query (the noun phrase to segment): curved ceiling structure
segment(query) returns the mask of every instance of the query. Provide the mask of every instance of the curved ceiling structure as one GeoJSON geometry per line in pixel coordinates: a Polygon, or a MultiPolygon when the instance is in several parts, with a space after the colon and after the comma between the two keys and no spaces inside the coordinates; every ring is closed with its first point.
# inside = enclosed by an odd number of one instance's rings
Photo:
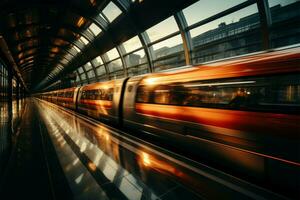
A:
{"type": "MultiPolygon", "coordinates": [[[[4,0],[0,2],[1,13],[0,26],[0,31],[16,64],[18,67],[22,77],[29,89],[40,84],[44,80],[54,78],[57,74],[55,71],[59,72],[67,67],[71,60],[80,53],[84,54],[83,50],[87,44],[95,40],[99,33],[108,31],[109,35],[104,37],[107,41],[103,44],[93,45],[87,51],[97,55],[102,48],[96,48],[100,45],[105,45],[105,48],[109,48],[116,42],[113,40],[125,40],[132,28],[137,31],[138,23],[128,19],[136,19],[132,15],[146,14],[138,11],[139,8],[132,9],[130,14],[124,14],[123,19],[118,20],[115,24],[119,23],[125,25],[125,29],[121,26],[117,26],[122,29],[123,34],[116,30],[107,30],[113,25],[106,23],[111,21],[101,12],[105,12],[104,8],[110,3],[110,1],[100,0],[47,0],[43,1],[37,0],[22,1],[14,0],[4,0]],[[134,25],[129,27],[128,23],[134,25]],[[127,21],[125,24],[121,21],[127,21]]],[[[129,6],[132,2],[128,0],[114,1],[121,13],[125,13],[129,12],[129,6]]],[[[144,6],[150,7],[155,5],[159,1],[149,1],[142,4],[140,9],[144,6]]],[[[182,1],[178,1],[173,5],[182,7],[186,2],[182,1]]],[[[150,19],[150,21],[155,21],[155,19],[150,19]]],[[[88,57],[93,56],[88,53],[88,57]]],[[[143,27],[144,23],[139,25],[143,27]]],[[[158,12],[158,16],[162,15],[158,12]]],[[[137,6],[140,6],[139,1],[137,6]]]]}
{"type": "Polygon", "coordinates": [[[240,0],[224,2],[219,6],[213,7],[218,0],[112,0],[26,0],[1,0],[0,5],[0,46],[7,46],[1,51],[6,51],[6,57],[10,57],[18,77],[32,91],[44,89],[67,77],[76,78],[76,82],[81,84],[121,77],[146,73],[214,60],[296,43],[300,42],[296,34],[299,26],[299,15],[300,3],[293,0],[284,1],[266,0],[240,0]],[[294,26],[289,32],[283,32],[283,27],[294,26]],[[284,15],[288,10],[289,16],[284,15]]]}

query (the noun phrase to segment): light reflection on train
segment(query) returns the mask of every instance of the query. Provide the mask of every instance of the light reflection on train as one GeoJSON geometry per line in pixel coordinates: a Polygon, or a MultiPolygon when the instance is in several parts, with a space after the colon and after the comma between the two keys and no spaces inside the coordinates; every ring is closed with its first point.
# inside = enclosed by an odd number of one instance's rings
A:
{"type": "Polygon", "coordinates": [[[300,170],[299,140],[300,132],[300,47],[283,50],[263,53],[211,63],[197,67],[170,72],[165,72],[92,84],[80,87],[48,92],[37,95],[43,99],[88,115],[94,118],[116,124],[123,127],[159,135],[161,139],[169,142],[197,156],[211,164],[233,173],[242,174],[255,179],[292,192],[296,191],[300,170]]]}

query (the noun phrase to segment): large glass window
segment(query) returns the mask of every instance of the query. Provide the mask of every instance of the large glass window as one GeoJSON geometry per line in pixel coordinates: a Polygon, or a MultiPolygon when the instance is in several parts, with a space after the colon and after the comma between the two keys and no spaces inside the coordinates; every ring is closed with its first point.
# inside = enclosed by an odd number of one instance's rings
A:
{"type": "Polygon", "coordinates": [[[200,0],[183,10],[184,15],[189,26],[200,21],[219,13],[227,9],[246,1],[247,0],[228,0],[224,1],[216,0],[200,0]]]}
{"type": "Polygon", "coordinates": [[[89,78],[90,79],[95,77],[95,74],[93,70],[91,70],[87,72],[87,74],[89,78]]]}
{"type": "Polygon", "coordinates": [[[125,55],[125,60],[127,67],[130,67],[145,63],[146,61],[146,59],[144,59],[145,55],[145,51],[143,49],[139,51],[137,51],[126,56],[125,55]]]}
{"type": "Polygon", "coordinates": [[[102,13],[103,11],[103,13],[109,21],[109,22],[113,22],[119,15],[121,15],[122,12],[118,6],[116,6],[112,1],[103,9],[102,13]]]}
{"type": "Polygon", "coordinates": [[[99,28],[96,24],[92,23],[89,27],[88,29],[96,36],[100,33],[101,33],[102,29],[101,31],[100,26],[99,28]]]}
{"type": "Polygon", "coordinates": [[[239,55],[261,50],[261,46],[262,41],[261,36],[260,24],[258,12],[256,3],[252,5],[247,7],[213,21],[207,23],[203,25],[190,30],[193,46],[193,59],[194,63],[200,63],[213,60],[239,55]]]}
{"type": "Polygon", "coordinates": [[[124,49],[125,47],[126,53],[127,53],[131,52],[137,49],[142,47],[141,41],[140,40],[138,36],[136,36],[127,41],[123,43],[124,49]]]}
{"type": "MultiPolygon", "coordinates": [[[[146,32],[151,42],[150,51],[154,60],[154,70],[157,71],[181,66],[185,65],[185,61],[183,49],[182,44],[182,39],[176,22],[173,16],[148,29],[146,32]]],[[[144,60],[145,56],[144,58],[141,60],[144,60]]]]}
{"type": "Polygon", "coordinates": [[[106,52],[107,57],[108,55],[109,60],[112,60],[116,58],[120,57],[120,56],[116,48],[111,49],[110,51],[106,52]]]}
{"type": "Polygon", "coordinates": [[[90,62],[87,62],[84,66],[85,70],[88,71],[92,69],[92,66],[90,62]]]}
{"type": "Polygon", "coordinates": [[[84,37],[82,35],[79,39],[80,41],[86,45],[90,42],[84,37]]]}
{"type": "Polygon", "coordinates": [[[170,55],[178,52],[183,51],[182,40],[181,36],[179,35],[176,36],[171,38],[170,38],[159,43],[153,45],[154,55],[154,59],[156,59],[170,55]]]}
{"type": "Polygon", "coordinates": [[[123,70],[123,68],[122,64],[121,59],[118,59],[113,61],[109,63],[108,62],[108,66],[110,73],[121,70],[123,70]]]}
{"type": "Polygon", "coordinates": [[[106,71],[104,66],[102,65],[103,66],[98,66],[100,67],[96,68],[96,72],[98,76],[102,76],[106,74],[106,71]]]}
{"type": "Polygon", "coordinates": [[[86,75],[87,74],[83,73],[79,76],[81,76],[81,80],[86,80],[86,75]]]}
{"type": "Polygon", "coordinates": [[[175,32],[179,31],[179,29],[175,20],[173,16],[171,17],[170,17],[156,25],[148,29],[146,32],[148,35],[151,42],[153,42],[157,40],[167,36],[175,32]]]}
{"type": "Polygon", "coordinates": [[[82,67],[78,68],[79,75],[80,74],[84,72],[84,71],[82,67]]]}
{"type": "Polygon", "coordinates": [[[99,66],[103,64],[103,62],[100,56],[96,57],[96,58],[92,60],[92,62],[95,67],[99,66]]]}
{"type": "Polygon", "coordinates": [[[300,36],[299,38],[300,30],[300,25],[299,21],[300,17],[300,1],[294,0],[268,0],[271,14],[272,21],[271,36],[271,47],[279,47],[294,44],[300,43],[300,36]]]}
{"type": "Polygon", "coordinates": [[[140,40],[138,36],[136,36],[123,43],[124,48],[126,52],[124,58],[127,68],[128,75],[131,76],[143,74],[149,72],[147,65],[144,63],[147,63],[147,60],[145,55],[145,51],[142,47],[141,41],[140,40]]]}
{"type": "Polygon", "coordinates": [[[153,51],[154,65],[154,71],[158,71],[168,69],[185,65],[185,59],[183,49],[181,34],[176,36],[172,37],[161,42],[155,44],[151,47],[153,51]]]}

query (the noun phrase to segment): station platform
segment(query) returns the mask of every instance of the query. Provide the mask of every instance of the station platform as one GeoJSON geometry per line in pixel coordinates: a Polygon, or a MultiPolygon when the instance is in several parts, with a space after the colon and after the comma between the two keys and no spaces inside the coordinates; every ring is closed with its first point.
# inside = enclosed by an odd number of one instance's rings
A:
{"type": "Polygon", "coordinates": [[[221,172],[138,138],[134,136],[84,116],[42,100],[32,98],[25,101],[21,110],[20,108],[22,120],[19,127],[14,135],[11,146],[12,150],[8,160],[8,165],[4,171],[1,182],[1,198],[6,199],[136,199],[224,199],[230,198],[239,199],[285,199],[273,193],[221,172]]]}

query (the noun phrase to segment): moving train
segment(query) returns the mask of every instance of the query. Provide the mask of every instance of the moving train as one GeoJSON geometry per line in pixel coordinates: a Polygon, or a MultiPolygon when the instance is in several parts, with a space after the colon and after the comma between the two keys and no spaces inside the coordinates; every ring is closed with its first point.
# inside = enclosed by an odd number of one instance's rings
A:
{"type": "Polygon", "coordinates": [[[300,47],[264,52],[207,63],[201,65],[175,71],[169,71],[102,82],[38,94],[39,98],[82,113],[94,118],[124,127],[155,135],[166,141],[170,141],[177,146],[202,158],[209,161],[213,166],[221,166],[225,169],[246,175],[251,178],[283,189],[288,192],[294,192],[298,190],[300,174],[300,54],[300,47]]]}

